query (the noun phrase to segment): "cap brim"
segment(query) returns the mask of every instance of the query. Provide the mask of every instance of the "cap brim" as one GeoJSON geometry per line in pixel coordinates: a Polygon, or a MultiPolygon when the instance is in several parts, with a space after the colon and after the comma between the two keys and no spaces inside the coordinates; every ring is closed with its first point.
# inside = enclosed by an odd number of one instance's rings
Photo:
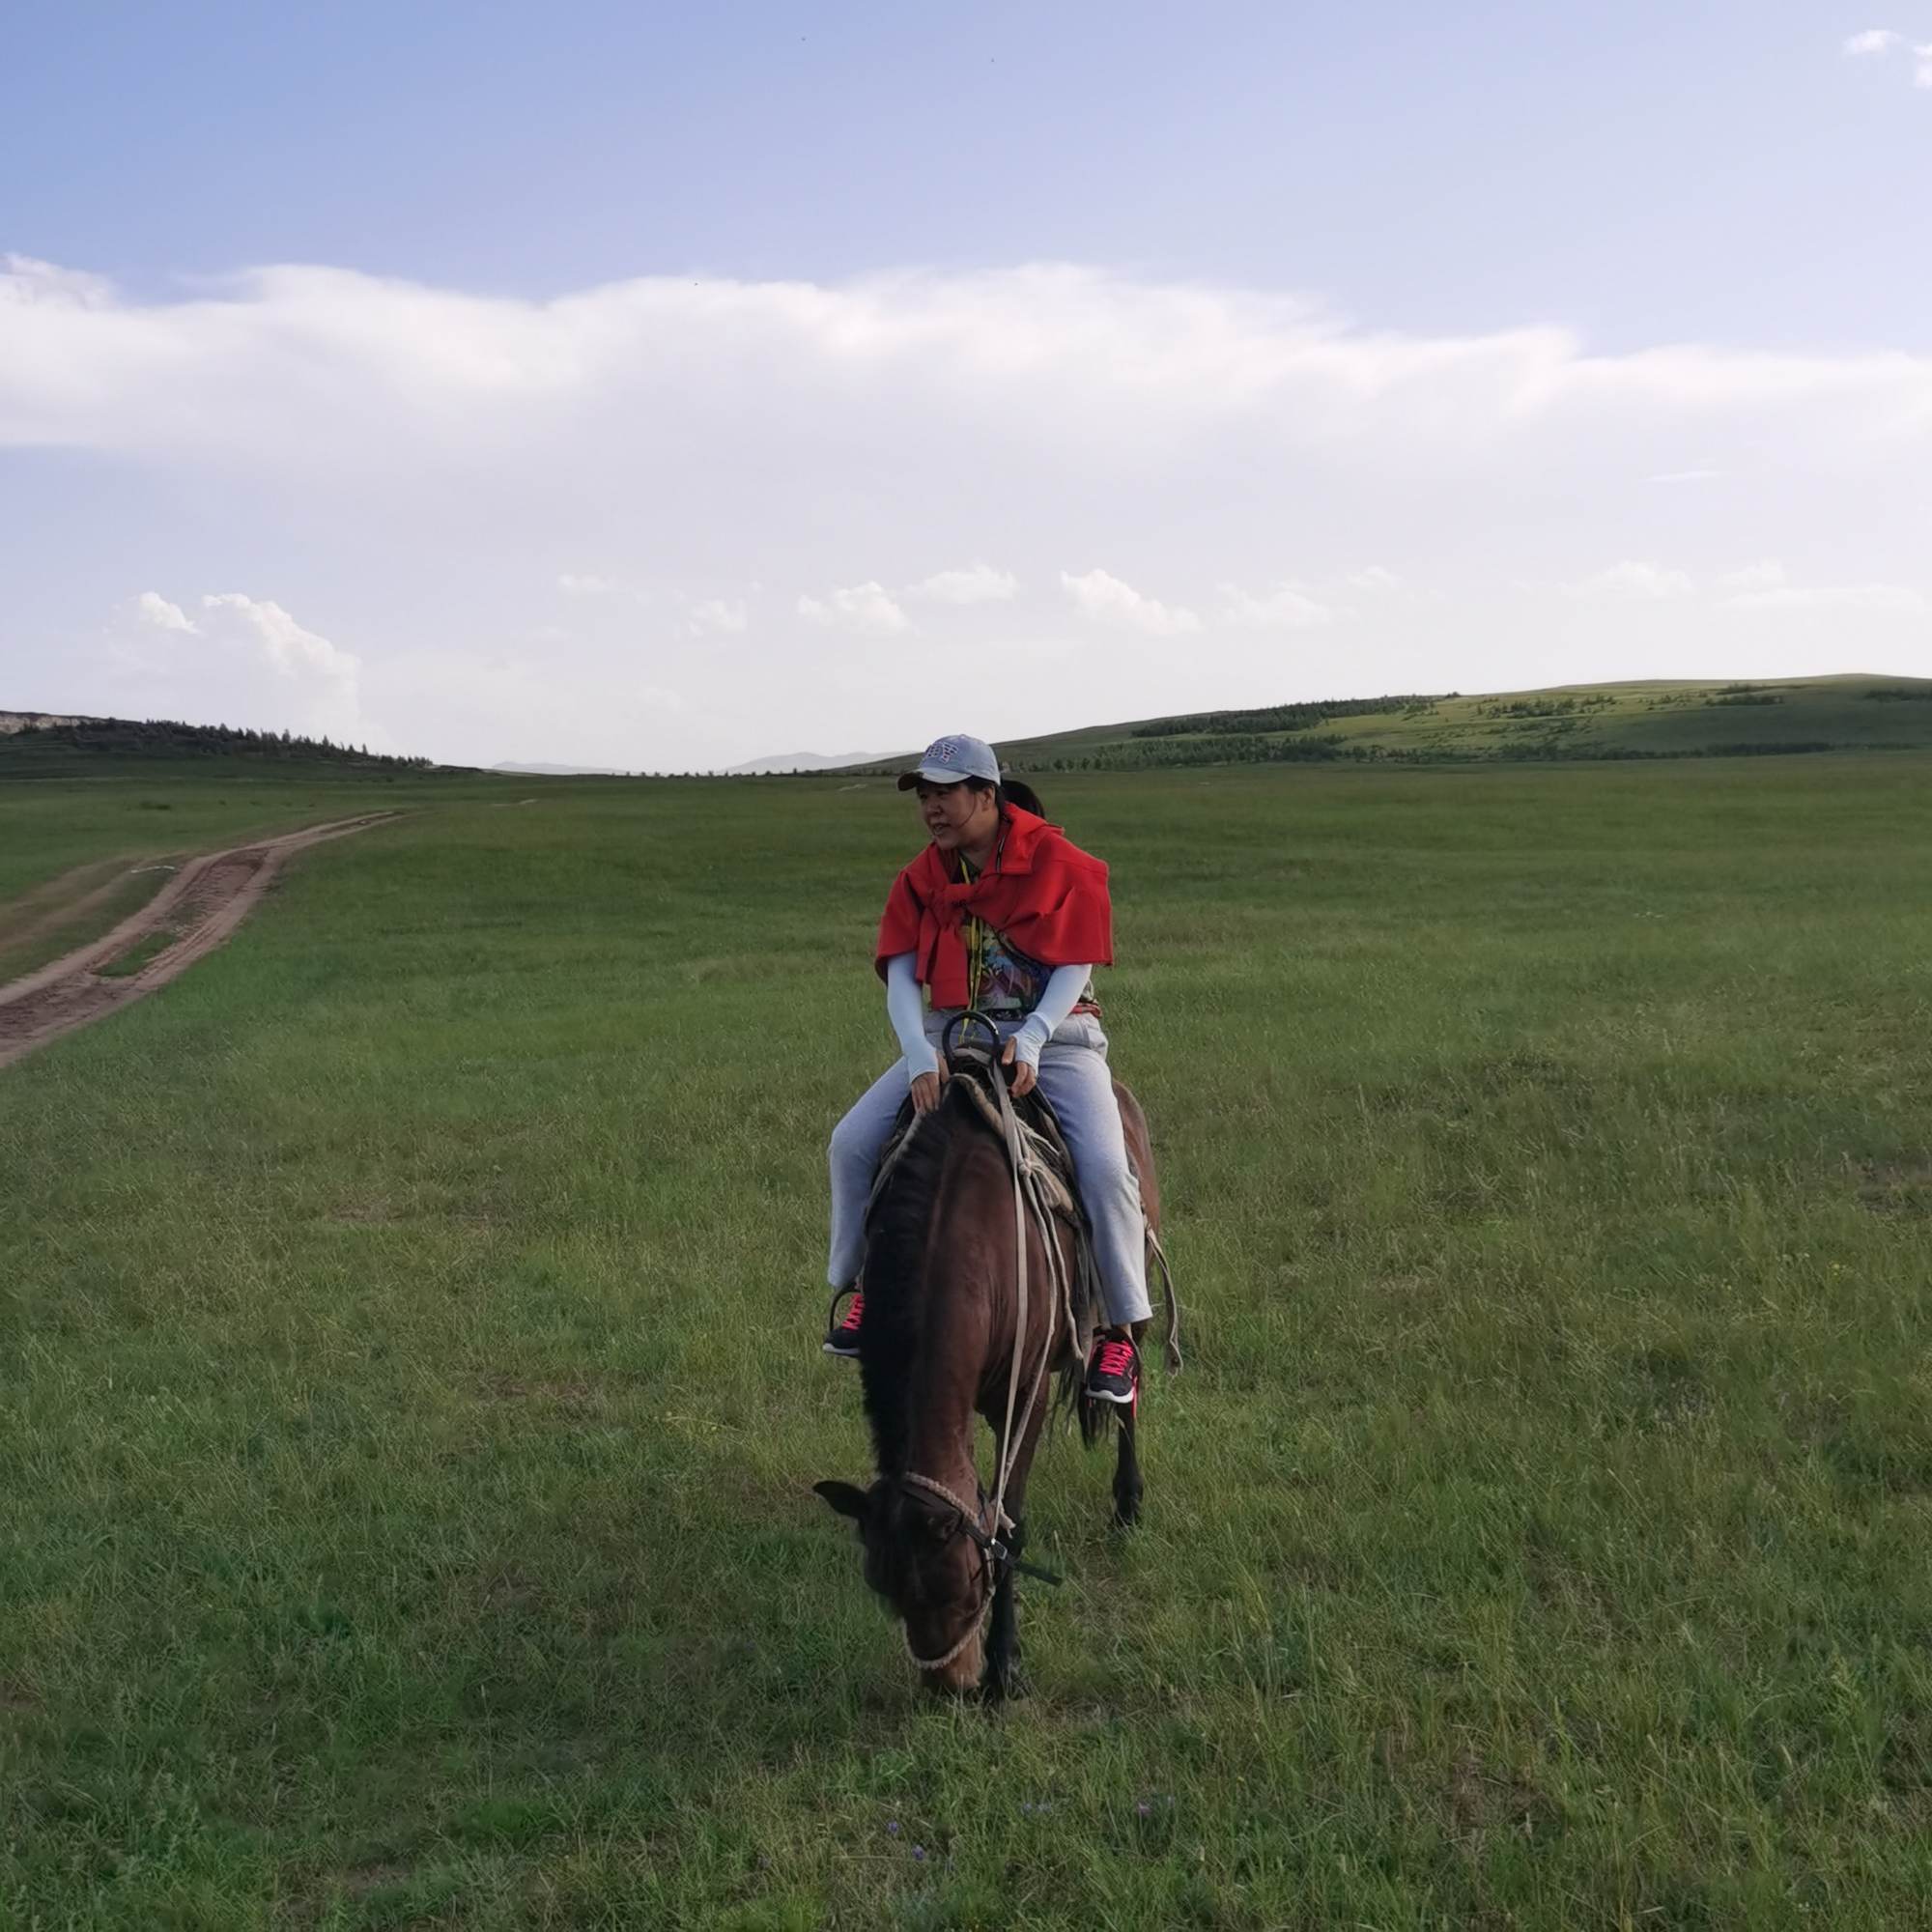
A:
{"type": "Polygon", "coordinates": [[[930,768],[923,766],[898,777],[897,788],[903,791],[912,788],[922,781],[943,784],[961,782],[972,775],[946,767],[930,768]]]}

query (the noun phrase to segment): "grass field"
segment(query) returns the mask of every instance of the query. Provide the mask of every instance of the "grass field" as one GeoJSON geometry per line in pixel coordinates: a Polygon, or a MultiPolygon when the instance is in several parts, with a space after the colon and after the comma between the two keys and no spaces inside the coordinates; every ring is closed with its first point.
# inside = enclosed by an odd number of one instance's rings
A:
{"type": "MultiPolygon", "coordinates": [[[[883,888],[919,835],[886,782],[424,786],[414,816],[301,856],[236,941],[161,994],[0,1074],[0,1926],[45,1927],[1911,1925],[1932,1889],[1932,757],[1906,753],[1568,768],[1244,768],[1041,781],[1054,815],[1114,864],[1122,964],[1102,981],[1117,1064],[1151,1111],[1189,1325],[1189,1371],[1149,1393],[1146,1528],[1109,1536],[1105,1463],[1058,1439],[1035,1476],[1032,1552],[1069,1578],[1022,1601],[1031,1698],[998,1719],[925,1702],[812,1479],[865,1473],[855,1379],[820,1355],[824,1135],[890,1046],[867,954],[883,888]]],[[[97,784],[0,788],[1,895],[127,847],[97,784]]],[[[236,814],[182,777],[168,844],[206,839],[236,814]]]]}
{"type": "Polygon", "coordinates": [[[425,801],[512,801],[528,795],[528,784],[479,774],[411,774],[384,777],[319,761],[284,766],[247,759],[89,758],[24,739],[0,737],[0,982],[21,976],[100,935],[153,897],[181,860],[203,852],[370,810],[412,810],[425,801]]]}

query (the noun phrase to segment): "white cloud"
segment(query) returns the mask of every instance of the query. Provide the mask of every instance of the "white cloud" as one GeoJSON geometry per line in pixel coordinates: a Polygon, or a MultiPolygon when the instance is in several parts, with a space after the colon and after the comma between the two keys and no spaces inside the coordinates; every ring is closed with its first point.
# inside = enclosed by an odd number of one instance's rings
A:
{"type": "MultiPolygon", "coordinates": [[[[1862,58],[1889,56],[1894,51],[1906,48],[1908,44],[1903,34],[1891,29],[1875,28],[1862,31],[1848,38],[1842,44],[1842,51],[1847,57],[1862,58]]],[[[1909,44],[1914,64],[1914,84],[1920,89],[1932,89],[1932,43],[1909,44]]]]}
{"type": "Polygon", "coordinates": [[[879,582],[869,581],[856,585],[833,590],[824,600],[802,595],[796,603],[799,615],[814,625],[864,634],[892,634],[905,631],[911,627],[902,610],[879,582]]]}
{"type": "Polygon", "coordinates": [[[1094,621],[1155,635],[1173,635],[1195,632],[1201,628],[1199,617],[1189,609],[1168,606],[1147,596],[1106,571],[1097,568],[1078,577],[1062,571],[1060,582],[1083,615],[1094,621]]]}
{"type": "Polygon", "coordinates": [[[1230,623],[1252,629],[1302,629],[1322,627],[1333,623],[1341,612],[1293,583],[1283,583],[1256,595],[1234,585],[1222,585],[1222,602],[1219,614],[1230,623]]]}
{"type": "Polygon", "coordinates": [[[1398,574],[1379,565],[1371,565],[1350,573],[1346,581],[1350,587],[1363,590],[1392,592],[1403,588],[1403,580],[1398,574]]]}
{"type": "Polygon", "coordinates": [[[1782,583],[1737,590],[1723,600],[1731,608],[1741,610],[1834,610],[1894,615],[1921,615],[1932,610],[1932,604],[1923,593],[1908,586],[1879,582],[1837,585],[1809,585],[1782,583]]]}
{"type": "Polygon", "coordinates": [[[1228,288],[1152,283],[1085,269],[1053,266],[959,275],[888,274],[838,285],[666,278],[616,283],[544,302],[470,295],[308,266],[253,270],[187,301],[140,304],[70,271],[14,264],[0,287],[0,440],[179,454],[184,446],[295,470],[353,465],[357,487],[372,489],[371,448],[399,489],[427,468],[464,469],[474,486],[500,480],[473,469],[479,452],[519,453],[521,472],[561,511],[600,495],[613,468],[635,476],[639,437],[648,435],[667,486],[701,497],[713,466],[688,461],[726,427],[823,451],[850,399],[924,448],[942,423],[953,439],[965,417],[1046,450],[1071,451],[1069,429],[1091,436],[1082,473],[1101,476],[1114,450],[1154,451],[1208,428],[1236,428],[1287,447],[1383,430],[1414,452],[1439,445],[1467,462],[1466,436],[1554,418],[1560,428],[1613,423],[1635,407],[1689,413],[1837,404],[1925,427],[1932,419],[1932,357],[1894,351],[1808,355],[1682,345],[1595,355],[1561,327],[1430,337],[1363,328],[1301,300],[1228,288]],[[548,459],[560,445],[601,460],[579,476],[548,459]],[[791,410],[743,415],[747,394],[789,398],[791,410]]]}
{"type": "Polygon", "coordinates": [[[84,271],[66,269],[44,261],[13,252],[0,252],[0,303],[12,303],[23,308],[33,303],[47,309],[105,308],[114,302],[114,287],[109,279],[84,271]]]}
{"type": "Polygon", "coordinates": [[[1009,601],[1017,595],[1019,582],[1012,574],[982,563],[976,563],[970,567],[942,571],[909,586],[906,594],[923,600],[962,606],[1009,601]]]}
{"type": "MultiPolygon", "coordinates": [[[[177,716],[232,717],[229,680],[252,670],[251,718],[295,714],[344,683],[307,659],[292,682],[239,609],[184,603],[200,647],[127,604],[112,638],[148,682],[116,687],[99,617],[100,554],[198,555],[218,526],[224,582],[274,584],[293,610],[343,609],[370,731],[435,755],[610,765],[729,764],[765,752],[924,743],[934,679],[879,677],[880,648],[932,609],[994,652],[1071,670],[1100,623],[1189,647],[1113,653],[1105,700],[1116,717],[1360,690],[1482,689],[1699,670],[1747,677],[1870,668],[1906,651],[1884,587],[1920,584],[1932,466],[1932,358],[1902,318],[1869,350],[1768,353],[1689,342],[1602,352],[1556,326],[1416,335],[1278,294],[1065,267],[781,283],[667,276],[519,300],[312,267],[253,270],[153,301],[73,270],[10,260],[0,282],[0,461],[31,475],[44,449],[87,451],[56,541],[7,550],[10,698],[66,712],[145,703],[177,716]],[[1348,651],[1284,657],[1280,634],[1134,587],[1239,585],[1256,605],[1276,595],[1290,561],[1305,574],[1285,588],[1348,618],[1348,651]],[[1788,556],[1804,596],[1852,589],[1828,624],[1728,610],[1719,574],[1759,554],[1788,556]],[[1603,563],[1667,556],[1612,570],[1552,611],[1554,588],[1603,563]],[[684,710],[616,700],[635,679],[682,696],[684,710]],[[1402,591],[1345,562],[1387,555],[1402,556],[1402,591]],[[1726,488],[1642,490],[1662,463],[1678,482],[1721,472],[1726,488]],[[823,587],[852,556],[873,576],[838,592],[823,587]],[[737,599],[758,603],[758,624],[727,631],[737,599]]],[[[1093,691],[1065,678],[1042,707],[1015,682],[987,693],[984,730],[1041,730],[1093,715],[1093,691]]]]}
{"type": "Polygon", "coordinates": [[[1689,597],[1696,588],[1690,576],[1683,570],[1663,567],[1652,562],[1626,559],[1571,586],[1571,594],[1585,599],[1624,599],[1635,601],[1659,601],[1689,597]]]}
{"type": "Polygon", "coordinates": [[[1734,594],[1759,592],[1779,587],[1787,582],[1788,575],[1783,564],[1776,560],[1766,559],[1719,575],[1714,582],[1719,591],[1734,594]]]}
{"type": "Polygon", "coordinates": [[[1794,582],[1784,563],[1775,559],[1762,559],[1711,577],[1707,595],[1689,573],[1645,562],[1626,561],[1568,588],[1569,595],[1585,599],[1664,602],[1697,598],[1700,608],[1751,611],[1785,610],[1836,610],[1881,614],[1917,614],[1932,609],[1924,593],[1906,585],[1885,582],[1824,584],[1794,582]]]}
{"type": "Polygon", "coordinates": [[[202,601],[205,611],[233,611],[252,632],[269,662],[285,676],[293,677],[305,670],[353,687],[360,671],[359,661],[319,635],[303,628],[277,603],[234,592],[205,595],[202,601]]]}
{"type": "Polygon", "coordinates": [[[141,592],[136,602],[137,613],[143,622],[165,631],[193,634],[198,628],[180,607],[153,590],[141,592]]]}
{"type": "Polygon", "coordinates": [[[122,605],[91,649],[80,652],[99,713],[125,716],[170,717],[271,730],[289,728],[393,750],[410,748],[360,708],[361,660],[298,622],[283,605],[238,592],[209,593],[197,600],[195,616],[157,592],[147,592],[122,605]]]}
{"type": "Polygon", "coordinates": [[[691,635],[699,636],[711,633],[741,634],[747,630],[748,612],[745,602],[714,598],[699,602],[692,606],[688,613],[688,624],[691,635]]]}

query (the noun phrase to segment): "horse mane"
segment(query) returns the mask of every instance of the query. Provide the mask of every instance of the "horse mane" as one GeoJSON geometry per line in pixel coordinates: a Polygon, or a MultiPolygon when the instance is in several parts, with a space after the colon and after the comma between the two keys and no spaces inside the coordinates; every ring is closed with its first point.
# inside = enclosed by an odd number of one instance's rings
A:
{"type": "Polygon", "coordinates": [[[923,1281],[932,1217],[945,1175],[958,1143],[985,1127],[969,1095],[957,1091],[962,1075],[945,1085],[938,1105],[920,1120],[896,1161],[870,1217],[864,1268],[865,1314],[860,1366],[864,1404],[881,1473],[892,1474],[904,1470],[910,1431],[909,1407],[928,1303],[923,1281]]]}

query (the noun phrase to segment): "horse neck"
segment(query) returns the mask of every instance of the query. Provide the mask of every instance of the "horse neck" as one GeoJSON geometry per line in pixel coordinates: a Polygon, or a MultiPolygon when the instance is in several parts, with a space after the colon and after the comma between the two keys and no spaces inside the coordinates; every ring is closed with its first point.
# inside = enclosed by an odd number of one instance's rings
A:
{"type": "Polygon", "coordinates": [[[986,1312],[982,1296],[957,1292],[944,1275],[928,1274],[923,1288],[929,1298],[919,1352],[908,1384],[904,1437],[906,1468],[951,1485],[961,1479],[976,1481],[974,1445],[978,1391],[985,1354],[986,1312]]]}
{"type": "Polygon", "coordinates": [[[928,1221],[921,1292],[924,1311],[917,1350],[908,1378],[904,1437],[905,1467],[943,1482],[976,1482],[975,1436],[980,1388],[997,1346],[1005,1296],[997,1244],[982,1230],[1000,1225],[1000,1217],[985,1211],[990,1168],[980,1144],[967,1139],[942,1178],[928,1221]]]}

